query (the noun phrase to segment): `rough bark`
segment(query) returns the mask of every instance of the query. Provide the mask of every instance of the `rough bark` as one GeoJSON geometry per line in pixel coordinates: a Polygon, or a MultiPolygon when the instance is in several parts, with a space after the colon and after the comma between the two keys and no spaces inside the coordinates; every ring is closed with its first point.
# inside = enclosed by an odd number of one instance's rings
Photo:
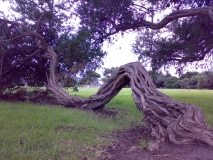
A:
{"type": "MultiPolygon", "coordinates": [[[[56,68],[58,63],[56,54],[52,48],[46,42],[42,36],[19,23],[0,19],[0,22],[3,22],[16,25],[23,28],[25,32],[21,32],[21,36],[31,36],[35,37],[38,48],[46,51],[46,56],[50,61],[50,69],[48,74],[47,72],[47,80],[48,82],[47,89],[52,92],[57,100],[67,107],[85,108],[94,109],[102,109],[114,96],[118,94],[120,90],[128,84],[130,84],[134,100],[137,107],[142,113],[146,122],[152,130],[152,135],[153,139],[149,145],[149,150],[157,150],[160,145],[167,139],[177,144],[184,144],[191,143],[195,141],[201,141],[213,147],[213,129],[205,122],[204,117],[200,109],[193,105],[176,101],[160,92],[156,88],[144,67],[139,62],[131,63],[121,66],[116,75],[112,77],[103,85],[100,88],[96,94],[88,98],[83,98],[71,96],[64,91],[58,84],[56,76],[57,75],[56,68]]],[[[169,24],[170,20],[167,21],[169,24]]]]}
{"type": "Polygon", "coordinates": [[[213,20],[213,8],[209,6],[209,7],[196,8],[190,9],[186,9],[173,11],[173,12],[163,18],[160,22],[156,23],[151,22],[149,21],[143,20],[140,22],[133,22],[132,24],[128,24],[128,26],[122,25],[114,25],[115,29],[120,31],[121,30],[126,30],[134,28],[143,27],[147,27],[154,30],[157,30],[162,28],[168,24],[172,21],[176,19],[184,17],[188,17],[200,15],[205,15],[210,16],[213,20]]]}
{"type": "Polygon", "coordinates": [[[152,135],[153,139],[149,145],[149,150],[153,151],[158,149],[161,144],[167,139],[174,143],[179,144],[185,144],[192,143],[196,141],[203,142],[213,147],[213,131],[209,125],[205,122],[204,117],[201,110],[197,107],[191,104],[176,101],[164,94],[158,91],[152,81],[145,68],[138,62],[133,62],[120,67],[116,75],[112,77],[103,85],[100,88],[96,94],[87,98],[82,98],[70,96],[59,87],[57,87],[56,81],[50,78],[49,79],[49,84],[48,89],[52,91],[57,99],[63,104],[69,107],[100,109],[104,107],[114,96],[118,94],[120,90],[128,84],[130,84],[132,91],[132,95],[134,99],[135,103],[137,107],[142,113],[146,122],[152,130],[152,135]]]}

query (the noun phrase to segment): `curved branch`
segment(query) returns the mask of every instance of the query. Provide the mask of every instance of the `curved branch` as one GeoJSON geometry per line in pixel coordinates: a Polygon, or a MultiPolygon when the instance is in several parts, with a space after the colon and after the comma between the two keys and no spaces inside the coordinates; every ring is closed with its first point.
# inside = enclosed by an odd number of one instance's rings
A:
{"type": "Polygon", "coordinates": [[[205,122],[204,117],[200,109],[194,105],[176,101],[164,94],[160,92],[156,89],[154,84],[151,79],[146,70],[139,62],[135,62],[121,66],[117,74],[113,77],[100,88],[96,95],[94,95],[88,98],[88,104],[92,106],[89,106],[94,109],[94,107],[99,105],[96,109],[103,107],[103,102],[107,102],[117,94],[126,84],[130,83],[134,100],[137,107],[143,114],[145,120],[149,126],[152,130],[152,136],[154,139],[150,142],[149,146],[149,150],[157,150],[162,143],[167,139],[172,142],[178,144],[186,144],[191,143],[196,141],[200,141],[205,143],[213,147],[213,129],[205,122]],[[92,104],[92,100],[94,101],[92,104]]]}
{"type": "MultiPolygon", "coordinates": [[[[39,34],[36,32],[34,32],[29,28],[25,25],[15,21],[10,21],[5,19],[1,19],[0,17],[0,22],[3,22],[8,24],[12,24],[22,28],[26,31],[25,32],[21,32],[20,30],[20,35],[21,33],[20,37],[26,36],[31,36],[35,38],[36,38],[36,43],[39,48],[43,49],[47,49],[48,45],[44,38],[39,34]]],[[[20,36],[18,36],[13,38],[10,40],[16,39],[18,37],[20,36]]],[[[8,40],[3,40],[6,41],[8,40]]],[[[39,22],[40,24],[40,21],[39,22]]]]}
{"type": "Polygon", "coordinates": [[[158,23],[154,23],[144,20],[143,20],[139,22],[133,22],[132,24],[124,25],[117,25],[115,29],[118,31],[131,29],[141,27],[147,27],[154,30],[157,30],[162,28],[172,21],[179,18],[186,17],[201,15],[205,15],[210,16],[210,11],[212,11],[212,7],[202,7],[204,8],[188,9],[175,11],[165,17],[158,23]]]}
{"type": "Polygon", "coordinates": [[[137,107],[142,113],[146,122],[152,130],[151,134],[153,138],[149,145],[149,150],[153,151],[158,149],[161,144],[166,140],[178,144],[185,144],[192,143],[198,141],[203,142],[213,147],[213,129],[205,122],[204,117],[200,109],[194,105],[181,102],[177,102],[168,96],[160,92],[156,89],[154,84],[151,79],[146,70],[139,62],[134,62],[121,66],[118,71],[116,75],[112,77],[103,85],[100,88],[96,94],[88,98],[79,98],[71,96],[66,97],[60,97],[61,93],[54,92],[52,85],[51,87],[54,94],[62,99],[63,98],[63,103],[71,103],[66,107],[89,108],[96,109],[100,109],[104,107],[114,96],[118,94],[120,90],[128,84],[130,84],[132,91],[132,95],[134,99],[135,103],[137,107]]]}
{"type": "MultiPolygon", "coordinates": [[[[102,86],[100,88],[96,94],[88,98],[82,98],[71,96],[65,92],[62,88],[59,87],[56,77],[56,69],[58,61],[57,56],[53,49],[48,45],[41,35],[32,31],[24,25],[18,23],[0,19],[0,22],[3,21],[7,23],[14,24],[24,28],[27,35],[34,36],[37,40],[37,45],[46,51],[47,55],[50,60],[50,72],[48,76],[48,82],[47,89],[51,91],[57,100],[67,107],[102,109],[114,96],[118,94],[120,90],[128,84],[131,86],[133,98],[138,109],[142,112],[147,123],[152,130],[152,135],[153,139],[149,145],[149,150],[156,150],[166,139],[177,144],[184,144],[191,143],[195,141],[201,141],[213,147],[213,129],[205,122],[204,117],[200,109],[193,105],[176,101],[160,92],[156,90],[155,86],[144,67],[139,62],[131,63],[121,66],[116,75],[112,77],[102,86]]],[[[161,28],[173,20],[180,17],[193,16],[203,14],[209,14],[208,9],[210,8],[200,8],[196,9],[177,11],[164,18],[162,21],[156,24],[145,21],[140,24],[131,24],[134,26],[143,27],[143,26],[155,29],[161,28]]]]}

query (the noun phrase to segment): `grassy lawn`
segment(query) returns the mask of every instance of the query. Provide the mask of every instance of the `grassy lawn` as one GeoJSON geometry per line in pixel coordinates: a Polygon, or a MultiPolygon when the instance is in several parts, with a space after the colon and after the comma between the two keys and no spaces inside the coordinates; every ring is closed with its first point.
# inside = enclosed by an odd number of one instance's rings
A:
{"type": "Polygon", "coordinates": [[[210,124],[213,128],[213,90],[202,90],[178,89],[160,89],[161,92],[168,95],[174,99],[178,101],[190,103],[195,105],[201,108],[201,109],[204,114],[205,118],[209,125],[210,124]]]}
{"type": "MultiPolygon", "coordinates": [[[[115,109],[120,113],[115,117],[109,117],[103,118],[91,112],[88,112],[71,109],[60,108],[56,106],[42,106],[26,103],[16,103],[0,102],[0,159],[12,160],[13,159],[37,159],[70,159],[74,160],[86,158],[93,159],[98,158],[98,157],[102,151],[100,146],[109,144],[111,140],[107,135],[112,131],[127,128],[136,125],[142,125],[141,121],[143,117],[140,112],[136,109],[131,93],[130,89],[125,88],[114,98],[105,107],[112,110],[115,109]]],[[[213,127],[213,106],[212,108],[213,100],[213,91],[203,90],[173,90],[161,89],[160,91],[170,96],[179,101],[188,102],[199,106],[202,110],[208,123],[213,127]]],[[[97,91],[97,88],[80,88],[78,93],[75,92],[69,93],[76,96],[88,97],[97,91]]]]}

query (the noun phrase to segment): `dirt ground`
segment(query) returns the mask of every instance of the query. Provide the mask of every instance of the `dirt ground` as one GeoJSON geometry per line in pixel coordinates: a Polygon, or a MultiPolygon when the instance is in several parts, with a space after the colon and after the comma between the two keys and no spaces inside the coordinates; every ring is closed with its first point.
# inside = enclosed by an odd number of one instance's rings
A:
{"type": "Polygon", "coordinates": [[[109,156],[105,159],[118,160],[213,160],[213,148],[208,146],[204,144],[197,143],[189,145],[177,145],[167,142],[161,146],[159,150],[151,152],[146,149],[143,149],[142,145],[140,144],[142,140],[147,139],[149,139],[150,132],[147,128],[143,127],[134,127],[134,128],[122,131],[115,131],[112,135],[116,140],[115,142],[106,148],[106,152],[107,152],[109,156]]]}

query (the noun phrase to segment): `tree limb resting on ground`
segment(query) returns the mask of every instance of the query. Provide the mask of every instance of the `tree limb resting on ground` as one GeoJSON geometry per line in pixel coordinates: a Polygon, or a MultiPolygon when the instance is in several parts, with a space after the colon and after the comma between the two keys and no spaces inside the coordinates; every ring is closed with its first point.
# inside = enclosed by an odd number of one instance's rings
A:
{"type": "Polygon", "coordinates": [[[152,130],[152,135],[153,139],[149,145],[149,151],[158,150],[159,146],[167,139],[171,142],[178,144],[187,144],[198,141],[203,142],[213,147],[213,129],[205,122],[203,114],[201,110],[197,107],[191,104],[180,102],[174,100],[168,96],[162,93],[157,90],[148,73],[144,67],[138,62],[132,62],[134,63],[129,63],[120,67],[116,75],[112,77],[103,85],[100,88],[96,94],[88,98],[81,98],[72,96],[62,97],[62,92],[56,93],[52,87],[54,86],[49,86],[49,88],[55,95],[60,100],[64,99],[62,103],[67,102],[67,107],[85,108],[88,109],[100,109],[104,107],[114,96],[118,94],[120,90],[128,84],[130,84],[131,89],[134,100],[137,107],[142,113],[146,122],[152,130]]]}

